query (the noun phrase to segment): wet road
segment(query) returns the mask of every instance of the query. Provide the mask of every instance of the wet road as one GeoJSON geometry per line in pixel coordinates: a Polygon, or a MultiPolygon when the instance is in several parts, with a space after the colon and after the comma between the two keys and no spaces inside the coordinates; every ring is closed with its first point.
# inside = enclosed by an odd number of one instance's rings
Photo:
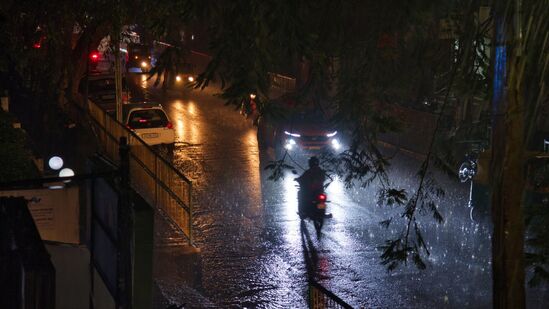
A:
{"type": "MultiPolygon", "coordinates": [[[[202,250],[198,256],[181,252],[180,246],[183,242],[164,220],[157,219],[155,275],[158,292],[168,301],[193,307],[307,308],[307,277],[312,274],[322,284],[355,308],[489,308],[491,304],[491,285],[490,248],[488,226],[469,221],[467,208],[468,186],[443,177],[438,177],[446,188],[446,197],[439,204],[446,223],[437,226],[430,217],[422,218],[421,225],[431,252],[425,272],[410,265],[389,273],[380,263],[378,247],[396,231],[380,227],[378,222],[388,218],[393,210],[376,206],[375,189],[346,189],[338,179],[327,189],[333,218],[326,221],[321,238],[317,239],[311,222],[301,223],[297,215],[297,191],[291,175],[280,182],[267,181],[268,173],[261,170],[267,159],[258,152],[255,128],[232,108],[212,96],[216,90],[209,89],[201,92],[163,91],[155,89],[140,74],[132,76],[138,91],[163,105],[176,128],[177,141],[173,157],[174,165],[193,181],[194,203],[194,242],[202,250]]],[[[398,154],[393,163],[390,177],[411,192],[415,186],[415,174],[419,161],[398,154]]],[[[546,292],[540,299],[549,301],[546,292]]]]}

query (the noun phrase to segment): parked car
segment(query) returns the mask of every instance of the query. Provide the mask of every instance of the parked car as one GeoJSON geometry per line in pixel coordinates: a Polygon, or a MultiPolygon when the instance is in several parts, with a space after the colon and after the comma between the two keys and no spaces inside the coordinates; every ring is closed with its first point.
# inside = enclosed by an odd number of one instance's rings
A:
{"type": "MultiPolygon", "coordinates": [[[[95,50],[90,53],[89,56],[88,70],[95,74],[113,74],[115,67],[115,54],[110,50],[105,50],[103,47],[102,51],[95,50]]],[[[126,66],[128,55],[125,49],[121,48],[119,56],[123,68],[126,66]]]]}
{"type": "MultiPolygon", "coordinates": [[[[116,109],[116,95],[115,78],[113,74],[94,74],[88,76],[88,98],[108,112],[114,112],[116,109]]],[[[130,99],[130,92],[125,77],[122,77],[122,102],[128,102],[130,99]]],[[[84,94],[85,79],[82,79],[80,86],[80,92],[84,94]]]]}
{"type": "Polygon", "coordinates": [[[172,124],[164,110],[160,104],[149,102],[142,102],[138,103],[129,103],[123,105],[123,114],[124,124],[146,143],[149,145],[155,145],[164,144],[173,147],[175,140],[175,131],[172,124]]]}

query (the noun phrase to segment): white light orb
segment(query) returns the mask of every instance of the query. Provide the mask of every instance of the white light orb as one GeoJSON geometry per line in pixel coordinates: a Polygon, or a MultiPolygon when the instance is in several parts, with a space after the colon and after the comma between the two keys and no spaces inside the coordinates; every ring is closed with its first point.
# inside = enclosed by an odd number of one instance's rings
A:
{"type": "Polygon", "coordinates": [[[64,163],[61,157],[58,156],[54,156],[50,158],[48,162],[49,167],[54,170],[58,170],[62,168],[64,163]]]}
{"type": "Polygon", "coordinates": [[[63,168],[59,173],[59,177],[71,177],[75,175],[74,171],[72,169],[68,168],[63,168]]]}

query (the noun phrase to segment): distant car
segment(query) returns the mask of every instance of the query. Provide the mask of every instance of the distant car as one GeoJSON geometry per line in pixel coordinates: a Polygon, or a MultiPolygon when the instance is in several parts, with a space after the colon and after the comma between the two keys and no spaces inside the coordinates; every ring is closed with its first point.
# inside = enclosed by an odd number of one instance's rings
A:
{"type": "Polygon", "coordinates": [[[175,78],[175,87],[182,87],[183,89],[188,88],[195,82],[197,78],[197,74],[195,72],[194,65],[190,63],[185,63],[182,67],[178,73],[175,78]]]}
{"type": "Polygon", "coordinates": [[[319,110],[311,109],[294,113],[285,121],[278,125],[275,132],[276,138],[275,150],[279,153],[285,150],[292,152],[302,152],[309,153],[326,151],[333,152],[341,151],[342,145],[338,131],[334,129],[325,115],[319,110]]]}
{"type": "Polygon", "coordinates": [[[134,43],[128,45],[128,57],[127,66],[128,70],[131,68],[136,68],[140,69],[142,73],[146,73],[150,71],[152,67],[152,50],[149,45],[139,44],[134,43]]]}
{"type": "MultiPolygon", "coordinates": [[[[116,97],[115,76],[112,74],[97,74],[88,76],[88,98],[108,112],[113,112],[116,108],[116,97]]],[[[128,102],[131,97],[125,77],[122,77],[122,102],[128,102]]],[[[80,86],[80,92],[84,94],[85,79],[82,79],[80,86]]]]}
{"type": "MultiPolygon", "coordinates": [[[[116,57],[112,51],[101,51],[95,50],[90,53],[89,57],[88,68],[89,72],[96,74],[113,74],[115,67],[115,61],[116,57]]],[[[125,49],[120,49],[120,53],[119,55],[122,67],[125,67],[127,62],[127,53],[125,49]]]]}
{"type": "Polygon", "coordinates": [[[175,142],[175,130],[167,115],[160,104],[145,102],[140,103],[131,103],[123,105],[124,124],[145,142],[149,145],[154,145],[165,144],[169,146],[173,146],[175,142]]]}

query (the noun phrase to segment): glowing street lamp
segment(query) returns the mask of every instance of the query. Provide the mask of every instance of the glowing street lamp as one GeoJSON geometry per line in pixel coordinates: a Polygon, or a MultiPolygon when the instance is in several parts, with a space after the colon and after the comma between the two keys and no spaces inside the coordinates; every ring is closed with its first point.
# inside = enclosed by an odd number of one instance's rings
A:
{"type": "Polygon", "coordinates": [[[59,173],[59,177],[71,177],[75,175],[74,171],[72,169],[68,168],[63,168],[59,173]]]}
{"type": "Polygon", "coordinates": [[[50,158],[48,162],[49,167],[53,170],[58,170],[62,168],[64,163],[61,157],[57,156],[54,156],[50,158]]]}

